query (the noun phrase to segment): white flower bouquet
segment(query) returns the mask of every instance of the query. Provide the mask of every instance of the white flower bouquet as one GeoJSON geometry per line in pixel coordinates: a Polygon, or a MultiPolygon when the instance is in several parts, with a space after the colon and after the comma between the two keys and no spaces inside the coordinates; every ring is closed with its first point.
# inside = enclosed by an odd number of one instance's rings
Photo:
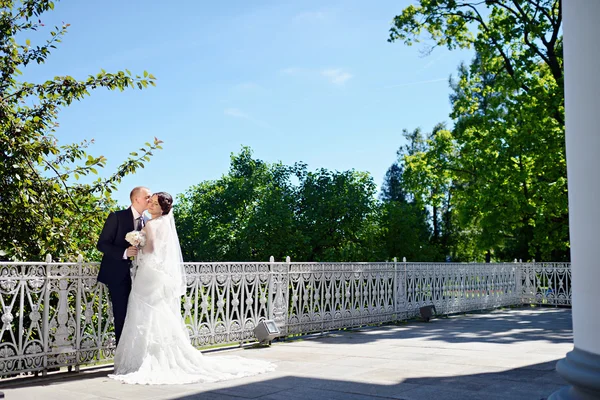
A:
{"type": "MultiPolygon", "coordinates": [[[[144,232],[142,231],[132,231],[128,233],[127,233],[125,237],[125,240],[133,246],[137,247],[138,249],[144,246],[146,242],[146,237],[144,232]]],[[[129,260],[134,260],[134,257],[130,257],[129,260]]]]}
{"type": "Polygon", "coordinates": [[[133,246],[138,247],[142,247],[145,245],[146,239],[145,233],[141,231],[132,231],[128,233],[127,233],[125,237],[125,240],[133,246]]]}

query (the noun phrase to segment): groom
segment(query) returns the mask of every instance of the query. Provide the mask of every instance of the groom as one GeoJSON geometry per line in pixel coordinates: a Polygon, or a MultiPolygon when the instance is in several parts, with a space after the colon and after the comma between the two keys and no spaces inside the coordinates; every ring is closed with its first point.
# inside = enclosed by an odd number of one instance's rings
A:
{"type": "Polygon", "coordinates": [[[130,273],[131,262],[129,258],[136,256],[138,251],[137,247],[131,246],[125,239],[126,234],[134,230],[141,230],[144,224],[143,213],[148,207],[151,196],[150,189],[140,186],[133,189],[130,194],[131,206],[126,209],[110,213],[105,223],[97,244],[97,249],[103,253],[101,264],[97,280],[107,285],[112,303],[116,341],[118,345],[125,320],[129,295],[132,283],[130,273]]]}

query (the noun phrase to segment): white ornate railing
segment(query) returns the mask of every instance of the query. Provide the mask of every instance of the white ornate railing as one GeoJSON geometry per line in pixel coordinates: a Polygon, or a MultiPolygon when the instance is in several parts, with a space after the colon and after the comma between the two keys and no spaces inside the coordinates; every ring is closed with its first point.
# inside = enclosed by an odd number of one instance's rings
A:
{"type": "Polygon", "coordinates": [[[514,263],[476,264],[442,263],[403,263],[406,286],[402,288],[406,312],[408,317],[418,315],[420,307],[430,304],[435,304],[438,313],[445,314],[491,309],[502,306],[522,304],[522,292],[519,280],[520,270],[519,265],[514,263]]]}
{"type": "MultiPolygon", "coordinates": [[[[435,304],[438,313],[445,314],[491,309],[496,307],[522,304],[571,305],[570,263],[506,263],[480,264],[392,262],[380,263],[292,263],[288,261],[278,263],[185,263],[188,276],[188,292],[182,300],[182,313],[193,343],[202,348],[253,340],[253,328],[261,319],[273,319],[285,335],[301,334],[396,321],[417,316],[421,306],[435,304]]],[[[2,327],[0,333],[0,377],[34,371],[44,373],[58,367],[76,367],[112,360],[114,352],[114,337],[112,325],[112,312],[105,287],[96,282],[98,263],[53,263],[49,257],[45,262],[0,263],[0,299],[2,327]]]]}
{"type": "Polygon", "coordinates": [[[286,327],[289,334],[296,334],[359,326],[396,320],[398,311],[396,305],[396,276],[394,263],[290,263],[288,266],[287,281],[281,286],[287,290],[284,302],[289,304],[286,327]]]}
{"type": "Polygon", "coordinates": [[[241,342],[253,339],[253,329],[260,320],[269,318],[269,308],[272,297],[269,293],[271,270],[275,264],[267,263],[185,263],[188,281],[188,290],[186,295],[183,299],[183,315],[193,344],[199,347],[204,347],[222,344],[241,342]]]}
{"type": "Polygon", "coordinates": [[[559,263],[550,262],[546,263],[540,262],[522,263],[522,283],[524,303],[543,305],[566,306],[571,306],[571,300],[572,296],[571,287],[571,264],[563,262],[559,263]]]}

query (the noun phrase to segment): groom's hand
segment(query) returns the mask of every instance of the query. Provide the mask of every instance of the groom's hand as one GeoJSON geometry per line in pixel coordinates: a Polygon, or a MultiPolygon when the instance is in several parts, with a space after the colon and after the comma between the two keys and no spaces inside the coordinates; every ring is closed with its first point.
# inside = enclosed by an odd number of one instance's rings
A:
{"type": "Polygon", "coordinates": [[[127,257],[133,257],[137,256],[138,252],[138,248],[134,246],[129,246],[131,247],[127,248],[127,257]]]}

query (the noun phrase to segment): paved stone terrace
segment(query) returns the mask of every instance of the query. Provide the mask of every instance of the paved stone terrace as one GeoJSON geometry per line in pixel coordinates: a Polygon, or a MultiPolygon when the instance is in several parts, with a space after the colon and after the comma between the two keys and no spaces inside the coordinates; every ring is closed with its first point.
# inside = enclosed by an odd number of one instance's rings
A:
{"type": "Polygon", "coordinates": [[[357,330],[336,332],[327,335],[275,343],[270,347],[238,349],[226,353],[273,361],[278,367],[275,372],[248,378],[210,384],[198,384],[175,386],[145,386],[121,384],[107,378],[113,367],[91,368],[79,373],[63,373],[41,378],[31,378],[0,382],[0,389],[8,400],[46,399],[51,400],[100,400],[115,399],[174,400],[211,399],[220,400],[265,399],[273,400],[318,399],[360,400],[367,399],[404,399],[409,400],[432,399],[496,399],[533,400],[544,399],[565,384],[555,371],[555,363],[572,349],[571,309],[558,308],[521,308],[500,310],[435,319],[428,323],[417,321],[357,330]]]}

